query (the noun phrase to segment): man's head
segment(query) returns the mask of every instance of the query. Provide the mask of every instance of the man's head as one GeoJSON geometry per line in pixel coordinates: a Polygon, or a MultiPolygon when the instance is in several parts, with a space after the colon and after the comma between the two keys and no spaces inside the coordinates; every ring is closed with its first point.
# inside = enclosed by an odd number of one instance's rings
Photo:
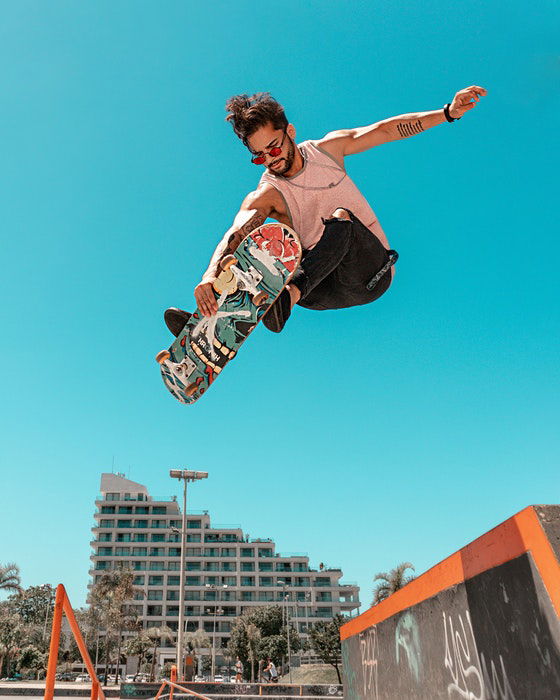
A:
{"type": "Polygon", "coordinates": [[[295,137],[295,128],[286,118],[283,107],[268,93],[258,93],[252,96],[243,94],[231,97],[225,105],[229,115],[225,118],[231,122],[235,132],[251,152],[253,160],[257,160],[257,164],[262,164],[273,173],[277,175],[284,175],[292,168],[296,154],[295,137]]]}

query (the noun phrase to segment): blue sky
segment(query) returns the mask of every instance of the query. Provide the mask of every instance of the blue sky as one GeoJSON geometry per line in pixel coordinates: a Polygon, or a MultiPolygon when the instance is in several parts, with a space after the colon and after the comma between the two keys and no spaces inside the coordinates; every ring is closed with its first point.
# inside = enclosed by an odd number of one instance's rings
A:
{"type": "Polygon", "coordinates": [[[167,498],[178,491],[167,470],[180,466],[209,471],[210,479],[191,488],[190,508],[209,510],[215,523],[239,523],[251,536],[273,537],[281,552],[308,552],[312,563],[343,567],[344,581],[359,583],[367,607],[374,574],[408,560],[421,572],[530,503],[559,503],[559,317],[557,183],[553,145],[558,131],[560,61],[555,40],[559,18],[558,3],[486,2],[213,2],[18,2],[4,2],[0,32],[0,209],[2,213],[1,466],[0,562],[17,561],[25,585],[65,582],[75,606],[85,601],[92,516],[101,472],[115,469],[148,486],[153,496],[167,498]],[[170,342],[161,314],[167,306],[193,307],[192,293],[214,248],[260,175],[224,119],[224,102],[231,94],[268,90],[282,102],[301,139],[318,138],[333,129],[364,125],[398,114],[439,108],[471,83],[487,87],[489,95],[461,121],[347,159],[348,171],[371,203],[400,259],[392,290],[371,306],[336,312],[296,311],[281,336],[259,328],[210,392],[192,408],[180,405],[165,391],[153,356],[170,342]]]}

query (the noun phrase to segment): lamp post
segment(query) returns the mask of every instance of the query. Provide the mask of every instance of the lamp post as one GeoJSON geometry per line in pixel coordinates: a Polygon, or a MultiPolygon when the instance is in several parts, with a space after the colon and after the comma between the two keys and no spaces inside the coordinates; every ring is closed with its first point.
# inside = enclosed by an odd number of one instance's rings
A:
{"type": "Polygon", "coordinates": [[[185,557],[186,545],[187,511],[186,512],[187,484],[190,481],[194,482],[208,477],[208,473],[196,471],[177,469],[172,469],[169,473],[170,477],[183,481],[183,506],[181,536],[180,579],[179,606],[179,616],[177,642],[177,649],[176,662],[178,677],[178,681],[182,681],[184,673],[183,664],[183,644],[184,610],[185,557]]]}
{"type": "MultiPolygon", "coordinates": [[[[212,650],[212,664],[211,669],[212,681],[215,676],[215,644],[216,622],[216,615],[222,615],[224,611],[218,606],[212,614],[211,609],[207,609],[207,614],[214,615],[213,627],[212,650]]],[[[217,585],[219,584],[206,584],[206,587],[212,589],[216,592],[216,600],[219,604],[219,593],[217,592],[220,588],[224,589],[228,587],[227,584],[217,585]]]]}
{"type": "MultiPolygon", "coordinates": [[[[286,630],[288,653],[289,684],[293,683],[292,682],[291,667],[291,649],[290,640],[289,617],[289,607],[286,607],[286,630]]],[[[283,590],[283,610],[287,603],[290,599],[290,593],[287,589],[287,585],[285,581],[279,580],[276,582],[282,586],[283,590]]]]}

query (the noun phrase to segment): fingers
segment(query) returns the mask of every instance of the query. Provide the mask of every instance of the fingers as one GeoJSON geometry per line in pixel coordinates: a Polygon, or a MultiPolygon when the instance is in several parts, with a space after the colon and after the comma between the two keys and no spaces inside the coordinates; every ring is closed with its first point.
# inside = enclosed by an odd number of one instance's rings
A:
{"type": "Polygon", "coordinates": [[[218,312],[217,302],[213,292],[213,288],[211,283],[206,284],[200,285],[195,289],[195,297],[199,309],[204,316],[210,316],[218,312]]]}

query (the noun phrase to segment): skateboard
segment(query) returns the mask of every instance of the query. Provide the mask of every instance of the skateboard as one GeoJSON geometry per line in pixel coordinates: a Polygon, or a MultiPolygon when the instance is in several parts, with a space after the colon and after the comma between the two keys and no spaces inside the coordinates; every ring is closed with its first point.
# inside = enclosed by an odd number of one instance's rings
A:
{"type": "Polygon", "coordinates": [[[168,350],[161,351],[156,357],[165,386],[178,401],[187,404],[195,403],[208,389],[222,371],[227,363],[235,357],[239,348],[271,306],[291,279],[299,264],[301,257],[301,245],[297,234],[285,224],[273,223],[260,226],[243,239],[233,253],[224,257],[220,263],[220,271],[213,285],[214,293],[217,300],[218,313],[206,318],[197,308],[190,317],[185,327],[168,350]]]}

